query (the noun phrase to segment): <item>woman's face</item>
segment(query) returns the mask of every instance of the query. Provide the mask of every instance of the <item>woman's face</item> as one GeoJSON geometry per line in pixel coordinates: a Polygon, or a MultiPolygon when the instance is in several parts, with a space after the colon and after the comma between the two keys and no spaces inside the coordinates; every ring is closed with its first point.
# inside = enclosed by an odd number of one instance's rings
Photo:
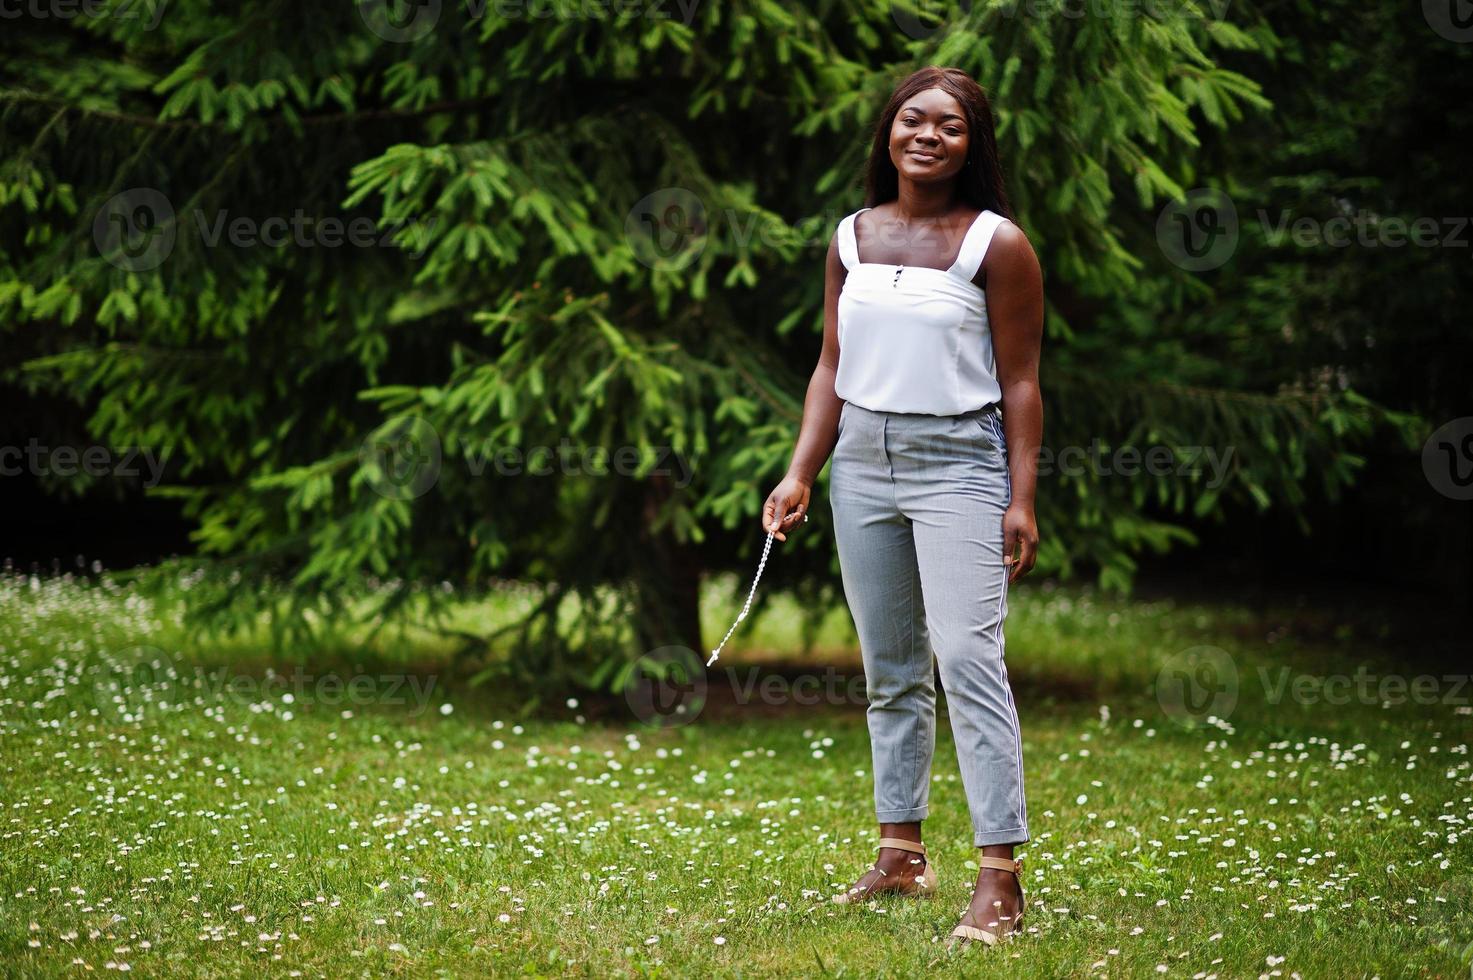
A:
{"type": "Polygon", "coordinates": [[[900,176],[918,182],[930,182],[950,179],[962,170],[966,161],[970,137],[963,109],[955,98],[938,87],[917,93],[905,102],[895,117],[889,137],[890,157],[900,176]]]}

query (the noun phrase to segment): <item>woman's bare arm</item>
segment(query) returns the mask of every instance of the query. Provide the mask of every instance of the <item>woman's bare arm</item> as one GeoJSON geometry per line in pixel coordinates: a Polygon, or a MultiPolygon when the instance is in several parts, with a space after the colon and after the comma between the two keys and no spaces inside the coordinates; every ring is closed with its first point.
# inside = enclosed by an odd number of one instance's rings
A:
{"type": "Polygon", "coordinates": [[[1037,461],[1042,442],[1043,414],[1039,377],[1044,310],[1042,275],[1038,259],[1022,230],[1007,220],[997,228],[984,261],[988,314],[1003,402],[1003,413],[1011,482],[1011,503],[1003,524],[1005,561],[1014,565],[1009,581],[1014,581],[1032,569],[1036,560],[1038,533],[1034,514],[1038,469],[1037,461]]]}
{"type": "Polygon", "coordinates": [[[764,508],[763,519],[764,530],[775,530],[778,540],[786,540],[785,532],[801,521],[808,510],[812,486],[836,445],[838,418],[844,402],[835,393],[834,386],[839,360],[837,312],[839,294],[847,277],[847,270],[839,256],[837,231],[830,242],[825,263],[824,325],[821,352],[807,389],[800,429],[787,473],[781,483],[771,493],[764,508]]]}

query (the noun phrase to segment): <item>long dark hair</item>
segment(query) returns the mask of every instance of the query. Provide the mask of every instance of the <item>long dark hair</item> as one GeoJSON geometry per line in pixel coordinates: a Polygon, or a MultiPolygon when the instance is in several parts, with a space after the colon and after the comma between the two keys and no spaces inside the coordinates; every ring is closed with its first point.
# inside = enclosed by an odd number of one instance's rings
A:
{"type": "Polygon", "coordinates": [[[962,107],[967,120],[970,144],[967,161],[958,176],[958,197],[977,208],[991,210],[1011,220],[1014,216],[1005,191],[1003,174],[997,151],[994,117],[990,103],[982,87],[962,69],[928,66],[913,73],[896,86],[876,127],[866,171],[866,208],[898,198],[898,172],[889,154],[889,137],[896,116],[907,101],[920,92],[936,87],[953,96],[962,107]]]}

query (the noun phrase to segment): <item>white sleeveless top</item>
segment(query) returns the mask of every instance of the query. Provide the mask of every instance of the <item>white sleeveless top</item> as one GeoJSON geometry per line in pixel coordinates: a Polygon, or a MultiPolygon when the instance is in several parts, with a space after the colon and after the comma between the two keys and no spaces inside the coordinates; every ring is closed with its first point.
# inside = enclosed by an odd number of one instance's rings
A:
{"type": "Polygon", "coordinates": [[[859,261],[854,222],[864,208],[843,218],[838,227],[838,251],[848,273],[838,301],[838,337],[841,350],[834,391],[843,400],[874,411],[956,416],[1001,401],[984,289],[972,283],[1002,216],[985,209],[968,228],[955,263],[947,270],[859,261]]]}

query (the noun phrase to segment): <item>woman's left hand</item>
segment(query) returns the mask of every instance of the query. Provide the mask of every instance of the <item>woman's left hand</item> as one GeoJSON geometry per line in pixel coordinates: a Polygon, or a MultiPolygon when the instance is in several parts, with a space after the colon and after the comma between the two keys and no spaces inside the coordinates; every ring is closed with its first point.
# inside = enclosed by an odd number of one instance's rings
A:
{"type": "Polygon", "coordinates": [[[1012,566],[1008,580],[1010,584],[1027,574],[1034,566],[1036,560],[1038,533],[1032,508],[1017,504],[1011,504],[1005,513],[1002,524],[1004,535],[1004,564],[1012,566]]]}

